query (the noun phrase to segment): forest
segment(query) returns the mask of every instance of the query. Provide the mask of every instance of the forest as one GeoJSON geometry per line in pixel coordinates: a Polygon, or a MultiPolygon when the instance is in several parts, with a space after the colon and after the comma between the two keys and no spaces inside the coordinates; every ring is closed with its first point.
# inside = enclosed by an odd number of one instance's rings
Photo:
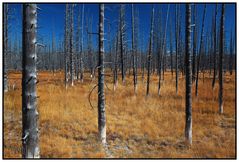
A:
{"type": "Polygon", "coordinates": [[[108,158],[150,158],[163,159],[174,158],[178,159],[183,158],[213,159],[218,158],[236,159],[236,153],[236,23],[236,3],[103,3],[2,3],[3,18],[2,39],[3,48],[2,53],[3,63],[2,67],[3,123],[3,159],[36,158],[46,159],[79,158],[95,159],[108,158]]]}

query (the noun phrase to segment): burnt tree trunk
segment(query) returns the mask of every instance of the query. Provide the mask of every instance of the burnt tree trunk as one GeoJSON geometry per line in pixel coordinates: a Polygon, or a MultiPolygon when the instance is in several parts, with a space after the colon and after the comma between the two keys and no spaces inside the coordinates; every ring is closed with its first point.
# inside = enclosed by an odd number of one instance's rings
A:
{"type": "Polygon", "coordinates": [[[135,43],[135,39],[134,35],[135,33],[135,29],[134,24],[135,26],[134,21],[134,8],[132,3],[132,9],[131,7],[132,11],[132,47],[133,63],[133,73],[134,89],[134,93],[136,93],[137,89],[137,80],[136,67],[136,63],[137,65],[136,60],[136,56],[135,43]]]}
{"type": "Polygon", "coordinates": [[[186,76],[186,86],[185,84],[186,90],[186,95],[185,93],[186,100],[185,98],[186,104],[185,102],[186,108],[186,112],[185,110],[186,115],[185,128],[185,133],[186,141],[190,144],[192,144],[192,91],[192,77],[191,58],[191,52],[192,54],[191,47],[191,4],[187,4],[186,7],[186,19],[185,17],[186,23],[186,29],[185,34],[186,32],[186,37],[185,46],[186,44],[185,53],[185,58],[186,76]]]}
{"type": "Polygon", "coordinates": [[[192,67],[192,81],[195,82],[195,81],[196,75],[195,77],[196,71],[196,63],[197,47],[197,23],[196,25],[197,21],[197,15],[196,8],[196,4],[194,4],[194,22],[193,37],[193,52],[192,67]]]}
{"type": "Polygon", "coordinates": [[[214,42],[214,52],[213,50],[214,54],[214,60],[213,75],[212,87],[214,90],[215,84],[217,73],[217,3],[216,5],[215,13],[214,24],[214,38],[213,36],[214,42]]]}
{"type": "Polygon", "coordinates": [[[152,47],[153,42],[153,38],[154,22],[154,5],[152,9],[151,22],[151,27],[150,34],[149,49],[148,58],[147,71],[148,69],[147,76],[147,89],[146,93],[147,97],[149,95],[149,91],[150,77],[151,61],[152,54],[153,50],[153,45],[152,47]]]}
{"type": "Polygon", "coordinates": [[[37,81],[36,66],[36,61],[37,57],[36,52],[36,38],[37,16],[37,4],[23,4],[23,16],[22,47],[23,56],[22,63],[23,68],[22,75],[22,126],[23,124],[22,131],[22,158],[40,158],[39,140],[39,136],[38,121],[39,115],[37,109],[37,102],[36,85],[37,81]]]}
{"type": "Polygon", "coordinates": [[[204,4],[203,18],[202,21],[201,33],[200,40],[199,53],[197,61],[197,69],[196,82],[195,95],[198,96],[198,89],[199,75],[200,67],[200,63],[202,52],[203,37],[204,35],[204,24],[206,9],[206,4],[204,4]]]}
{"type": "Polygon", "coordinates": [[[102,144],[106,144],[106,122],[105,105],[104,86],[104,4],[100,4],[99,9],[99,49],[99,60],[98,67],[99,65],[98,72],[98,124],[99,136],[102,143],[102,144]]]}
{"type": "Polygon", "coordinates": [[[3,36],[4,41],[3,42],[4,54],[3,58],[4,58],[3,64],[4,72],[4,92],[7,92],[8,90],[8,86],[7,71],[7,63],[6,59],[7,61],[8,49],[8,4],[3,4],[4,6],[4,25],[3,23],[4,27],[4,38],[3,36]]]}
{"type": "Polygon", "coordinates": [[[225,12],[225,4],[222,4],[221,16],[220,33],[220,44],[219,61],[219,98],[218,96],[219,100],[219,113],[222,114],[223,114],[223,61],[224,57],[223,59],[224,51],[224,30],[225,14],[224,16],[225,12]]]}
{"type": "Polygon", "coordinates": [[[84,74],[84,65],[83,58],[83,54],[84,46],[83,48],[84,38],[84,34],[83,36],[84,32],[83,33],[84,29],[83,31],[84,27],[84,5],[83,3],[82,10],[82,17],[81,22],[82,20],[81,29],[81,41],[80,45],[81,49],[80,58],[80,81],[83,82],[84,74]]]}
{"type": "Polygon", "coordinates": [[[74,66],[74,56],[73,47],[74,49],[73,44],[73,25],[74,27],[73,23],[74,19],[73,18],[74,16],[73,13],[74,15],[73,10],[74,7],[72,3],[70,10],[70,39],[69,37],[70,41],[70,45],[69,43],[70,49],[70,66],[71,82],[71,86],[74,86],[74,73],[75,75],[74,66]]]}

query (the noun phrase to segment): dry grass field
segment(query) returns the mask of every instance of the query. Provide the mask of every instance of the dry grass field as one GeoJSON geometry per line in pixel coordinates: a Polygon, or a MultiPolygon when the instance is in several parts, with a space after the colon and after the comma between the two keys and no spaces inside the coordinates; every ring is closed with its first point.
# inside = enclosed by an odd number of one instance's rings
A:
{"type": "MultiPolygon", "coordinates": [[[[179,92],[176,96],[175,89],[175,79],[171,77],[171,73],[167,72],[161,88],[161,96],[157,96],[158,77],[155,75],[151,76],[150,92],[150,96],[146,99],[146,76],[143,83],[140,75],[138,79],[138,88],[137,95],[134,95],[132,77],[127,77],[126,81],[126,85],[122,86],[121,79],[115,92],[113,90],[112,77],[106,76],[106,81],[108,88],[105,88],[106,98],[107,139],[108,145],[106,150],[97,141],[97,89],[92,93],[91,100],[94,109],[91,108],[88,99],[89,92],[97,82],[97,79],[91,81],[89,74],[85,74],[84,84],[76,81],[74,87],[64,88],[63,72],[57,72],[55,76],[49,72],[39,72],[38,78],[40,82],[37,86],[37,92],[40,98],[38,100],[40,136],[40,144],[41,158],[236,158],[235,141],[236,126],[235,73],[231,76],[226,72],[224,82],[224,115],[218,115],[218,81],[213,92],[211,85],[211,78],[207,73],[203,82],[202,77],[199,82],[199,97],[195,97],[195,86],[193,86],[193,143],[191,147],[187,146],[184,141],[185,109],[185,80],[180,74],[179,83],[179,92]]],[[[21,72],[10,72],[9,76],[10,90],[4,94],[4,158],[21,158],[21,72]],[[13,83],[15,86],[13,90],[13,83]]]]}

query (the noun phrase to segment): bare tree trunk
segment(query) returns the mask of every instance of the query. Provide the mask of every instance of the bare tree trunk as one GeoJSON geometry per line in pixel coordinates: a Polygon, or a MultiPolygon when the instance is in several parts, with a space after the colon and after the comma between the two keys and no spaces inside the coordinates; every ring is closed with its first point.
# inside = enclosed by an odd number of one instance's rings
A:
{"type": "Polygon", "coordinates": [[[75,75],[74,68],[74,56],[73,47],[74,49],[73,44],[73,25],[74,27],[73,23],[74,24],[73,20],[74,22],[73,16],[74,18],[73,13],[74,15],[73,11],[74,13],[73,9],[74,7],[72,3],[70,10],[70,25],[71,23],[70,28],[70,65],[71,69],[70,67],[71,79],[71,86],[74,86],[74,73],[75,75]]]}
{"type": "Polygon", "coordinates": [[[115,54],[114,69],[114,89],[113,87],[114,91],[115,91],[118,84],[118,46],[119,36],[119,32],[117,32],[115,50],[115,54]]]}
{"type": "Polygon", "coordinates": [[[68,80],[67,76],[68,68],[67,69],[68,65],[67,67],[68,62],[67,57],[68,59],[69,42],[69,30],[68,28],[69,24],[68,26],[69,20],[69,8],[68,4],[66,4],[65,15],[65,31],[64,46],[64,52],[65,52],[64,56],[65,66],[64,65],[65,70],[64,74],[65,80],[64,78],[65,86],[66,90],[67,88],[67,84],[68,80]]]}
{"type": "Polygon", "coordinates": [[[75,47],[75,51],[76,55],[74,56],[76,56],[75,63],[75,71],[76,79],[79,80],[79,69],[80,65],[79,67],[79,63],[80,57],[79,59],[80,51],[80,45],[79,47],[80,41],[80,34],[81,36],[80,32],[81,28],[80,30],[81,27],[80,22],[81,24],[80,19],[80,15],[81,17],[80,12],[80,6],[79,9],[77,19],[76,35],[76,39],[75,42],[76,46],[75,47]]]}
{"type": "MultiPolygon", "coordinates": [[[[162,54],[163,68],[163,81],[164,79],[165,64],[166,60],[165,59],[166,43],[167,29],[168,17],[170,6],[171,5],[168,5],[167,12],[166,20],[165,25],[165,26],[164,30],[165,28],[163,40],[162,54]]],[[[161,75],[159,78],[158,91],[158,95],[160,95],[160,89],[161,85],[160,87],[161,75]]],[[[160,70],[161,72],[161,68],[160,66],[160,70]]]]}
{"type": "Polygon", "coordinates": [[[170,19],[170,60],[171,74],[173,79],[173,52],[172,39],[172,32],[173,28],[172,23],[172,19],[170,19]]]}
{"type": "Polygon", "coordinates": [[[213,50],[214,54],[214,69],[213,76],[212,87],[214,90],[216,78],[217,72],[217,68],[216,70],[217,64],[217,8],[218,8],[216,3],[215,15],[214,22],[215,20],[214,25],[214,38],[213,36],[214,40],[214,52],[213,50]]]}
{"type": "Polygon", "coordinates": [[[196,84],[195,93],[197,97],[198,95],[198,85],[199,77],[200,65],[200,61],[202,53],[203,35],[204,37],[204,24],[206,9],[206,4],[204,4],[203,18],[202,23],[201,33],[200,40],[199,55],[197,61],[197,73],[196,80],[196,84]]]}
{"type": "Polygon", "coordinates": [[[125,71],[124,61],[125,47],[124,49],[125,43],[124,45],[125,41],[124,43],[125,31],[125,24],[124,20],[125,12],[125,8],[122,4],[120,7],[120,47],[121,51],[120,49],[121,53],[121,64],[122,80],[123,84],[125,84],[125,73],[126,69],[125,71]]]}
{"type": "Polygon", "coordinates": [[[37,57],[36,52],[36,38],[37,16],[37,4],[24,4],[23,7],[23,33],[22,31],[23,36],[22,45],[23,57],[22,61],[23,69],[22,74],[23,72],[22,81],[22,125],[23,123],[22,132],[22,158],[40,158],[39,140],[39,136],[38,121],[39,115],[37,111],[37,102],[36,85],[37,81],[36,66],[36,61],[37,57]]]}
{"type": "Polygon", "coordinates": [[[4,51],[4,57],[3,55],[4,59],[3,63],[4,73],[4,92],[7,92],[8,90],[8,86],[7,71],[7,63],[6,58],[8,54],[8,4],[3,4],[4,6],[4,25],[3,23],[4,27],[4,36],[3,40],[4,39],[3,43],[5,44],[3,45],[4,51]]]}
{"type": "Polygon", "coordinates": [[[230,52],[229,65],[229,70],[231,76],[233,72],[233,39],[232,30],[231,32],[230,45],[230,52]]]}
{"type": "Polygon", "coordinates": [[[176,94],[178,94],[178,43],[179,37],[178,39],[179,34],[178,36],[179,31],[177,30],[179,30],[178,27],[178,13],[179,13],[178,9],[178,5],[176,3],[176,10],[175,15],[176,13],[175,18],[176,19],[175,22],[176,22],[175,29],[176,33],[175,31],[176,36],[175,43],[176,51],[175,62],[176,76],[175,75],[176,79],[176,83],[175,81],[176,85],[176,94]]]}
{"type": "Polygon", "coordinates": [[[149,91],[150,77],[151,59],[153,50],[153,45],[152,47],[153,42],[153,38],[154,24],[154,7],[153,5],[151,19],[151,23],[150,38],[149,47],[148,60],[147,69],[148,67],[147,71],[148,69],[147,78],[147,89],[146,96],[150,95],[149,94],[149,91]]]}
{"type": "Polygon", "coordinates": [[[82,59],[83,55],[83,52],[84,48],[83,50],[84,37],[83,33],[84,25],[84,5],[83,3],[82,10],[82,17],[81,21],[82,19],[81,32],[81,47],[80,62],[80,78],[81,82],[83,82],[84,74],[84,68],[83,57],[82,59]]]}
{"type": "Polygon", "coordinates": [[[192,80],[194,84],[195,80],[196,76],[195,77],[196,71],[196,63],[197,47],[197,26],[196,22],[197,24],[197,19],[196,4],[194,4],[194,22],[193,37],[193,53],[192,68],[192,80]]]}
{"type": "Polygon", "coordinates": [[[132,46],[133,62],[133,72],[134,80],[133,78],[134,84],[134,92],[136,95],[137,87],[137,83],[136,68],[136,57],[135,44],[135,40],[134,33],[135,35],[134,31],[135,33],[134,20],[134,8],[132,3],[132,9],[131,7],[132,13],[132,46]]]}
{"type": "Polygon", "coordinates": [[[225,48],[224,43],[224,30],[225,14],[224,16],[225,12],[225,4],[222,4],[221,18],[220,31],[220,44],[219,61],[219,98],[218,96],[219,100],[219,113],[222,114],[223,114],[223,64],[224,46],[225,48]]]}
{"type": "Polygon", "coordinates": [[[99,49],[99,58],[98,81],[98,122],[99,136],[102,143],[102,144],[106,144],[106,121],[105,106],[104,87],[104,4],[100,4],[99,9],[99,49]]]}
{"type": "Polygon", "coordinates": [[[185,84],[186,90],[186,95],[185,93],[186,101],[186,109],[185,114],[186,112],[185,130],[185,135],[186,139],[189,144],[192,144],[192,95],[191,91],[192,87],[192,77],[191,58],[191,52],[192,54],[191,47],[191,4],[186,4],[186,32],[185,30],[186,36],[186,50],[185,48],[186,56],[185,64],[186,70],[186,86],[185,84]]]}

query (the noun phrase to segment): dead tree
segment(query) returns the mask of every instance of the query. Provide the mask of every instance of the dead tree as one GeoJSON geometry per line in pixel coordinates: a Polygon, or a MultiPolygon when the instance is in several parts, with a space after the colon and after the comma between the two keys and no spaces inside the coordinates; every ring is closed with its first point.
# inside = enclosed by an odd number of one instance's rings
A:
{"type": "Polygon", "coordinates": [[[118,44],[119,40],[119,30],[116,35],[115,52],[114,68],[114,80],[113,78],[114,85],[113,90],[115,91],[118,84],[118,52],[119,44],[118,46],[119,42],[118,44]]]}
{"type": "Polygon", "coordinates": [[[213,72],[214,70],[213,75],[212,88],[214,89],[216,79],[217,73],[217,67],[216,69],[217,65],[217,8],[218,8],[216,3],[215,15],[214,20],[214,37],[213,35],[214,43],[214,52],[213,50],[214,54],[214,63],[213,72]]]}
{"type": "Polygon", "coordinates": [[[134,14],[134,10],[133,3],[131,7],[132,12],[131,17],[132,15],[132,47],[133,63],[133,72],[134,80],[133,78],[134,84],[134,93],[136,93],[137,89],[137,80],[136,67],[137,69],[136,64],[137,64],[136,59],[135,39],[135,29],[134,24],[135,26],[134,22],[135,24],[134,19],[135,21],[134,14]]]}
{"type": "Polygon", "coordinates": [[[224,49],[225,45],[224,44],[225,38],[224,31],[225,13],[225,4],[222,4],[221,15],[220,33],[220,44],[219,61],[219,97],[218,95],[219,101],[219,113],[222,114],[223,114],[223,61],[224,49]]]}
{"type": "Polygon", "coordinates": [[[90,76],[92,80],[94,77],[94,65],[93,58],[92,43],[92,35],[91,37],[92,33],[91,35],[92,31],[92,16],[89,20],[88,18],[89,21],[87,27],[88,34],[87,32],[88,38],[87,42],[88,46],[87,44],[88,52],[88,63],[90,70],[90,74],[91,74],[90,76]]]}
{"type": "Polygon", "coordinates": [[[74,54],[73,50],[74,52],[73,47],[74,49],[73,44],[73,34],[74,18],[73,20],[74,15],[73,10],[74,6],[73,3],[70,7],[70,27],[69,40],[70,60],[70,66],[71,82],[71,86],[74,86],[74,73],[75,75],[74,68],[74,54]]]}
{"type": "Polygon", "coordinates": [[[65,88],[67,88],[68,76],[67,78],[68,68],[68,61],[69,45],[69,6],[70,5],[66,4],[65,13],[65,31],[64,35],[65,33],[64,38],[64,61],[65,67],[64,65],[65,71],[64,75],[65,79],[65,88]]]}
{"type": "Polygon", "coordinates": [[[55,74],[56,67],[55,64],[55,41],[54,30],[53,28],[52,37],[52,46],[51,51],[52,49],[51,53],[52,55],[51,59],[52,57],[52,71],[54,76],[55,74]]]}
{"type": "Polygon", "coordinates": [[[153,44],[152,46],[153,42],[153,38],[154,26],[154,5],[152,8],[151,23],[150,35],[149,46],[148,58],[147,71],[148,69],[147,76],[147,87],[146,96],[150,95],[149,94],[149,91],[150,77],[151,61],[152,54],[153,50],[153,44]]]}
{"type": "Polygon", "coordinates": [[[106,122],[105,105],[104,86],[104,4],[100,4],[99,9],[99,54],[98,73],[98,124],[99,136],[102,143],[102,144],[106,144],[106,122]]]}
{"type": "Polygon", "coordinates": [[[124,60],[125,50],[125,35],[126,37],[125,28],[126,30],[125,25],[125,6],[121,4],[120,9],[120,23],[119,21],[120,25],[120,46],[121,62],[121,69],[122,81],[124,85],[125,83],[125,67],[124,63],[125,64],[124,60]]]}
{"type": "MultiPolygon", "coordinates": [[[[161,51],[162,55],[162,59],[159,61],[163,61],[163,77],[164,79],[165,64],[165,55],[166,47],[166,43],[167,29],[168,17],[170,6],[171,5],[168,5],[167,12],[166,20],[165,25],[164,31],[165,29],[164,33],[162,45],[162,53],[161,51]]],[[[161,88],[160,84],[161,80],[160,81],[161,77],[159,77],[158,90],[158,95],[160,95],[160,86],[161,88]]],[[[161,71],[161,67],[160,70],[161,71]]],[[[159,73],[161,74],[161,72],[159,73]]]]}
{"type": "Polygon", "coordinates": [[[192,77],[191,58],[191,52],[192,54],[191,47],[191,4],[186,4],[186,19],[185,17],[186,23],[186,32],[185,30],[186,36],[185,46],[186,45],[185,51],[186,53],[185,58],[186,76],[186,83],[185,88],[186,86],[186,91],[185,98],[186,96],[185,102],[186,100],[185,106],[186,104],[186,109],[185,114],[186,112],[185,130],[185,135],[186,139],[189,144],[192,144],[192,91],[192,77]]]}
{"type": "Polygon", "coordinates": [[[4,35],[3,39],[4,39],[3,43],[4,57],[3,55],[4,61],[3,60],[4,75],[4,92],[7,92],[8,90],[8,86],[7,71],[7,65],[6,58],[8,54],[8,4],[6,3],[3,4],[4,8],[4,25],[3,23],[4,27],[4,35]]]}
{"type": "Polygon", "coordinates": [[[80,78],[81,82],[83,82],[84,74],[84,67],[83,56],[83,52],[84,46],[83,48],[84,43],[83,45],[84,41],[84,34],[83,36],[84,32],[83,33],[84,29],[83,31],[84,27],[84,5],[83,3],[82,10],[82,17],[81,21],[82,19],[81,30],[81,41],[80,46],[81,50],[80,57],[80,78]]]}
{"type": "Polygon", "coordinates": [[[192,65],[192,80],[194,83],[196,76],[195,77],[196,72],[196,63],[197,47],[197,23],[196,25],[197,21],[197,13],[196,8],[197,10],[196,4],[194,4],[194,21],[193,36],[193,50],[192,65]]]}
{"type": "Polygon", "coordinates": [[[229,70],[231,76],[233,72],[233,40],[232,29],[231,31],[230,45],[230,52],[229,65],[229,70]]]}
{"type": "Polygon", "coordinates": [[[178,5],[176,3],[176,10],[175,15],[176,13],[175,18],[175,32],[176,30],[175,35],[176,33],[175,39],[176,37],[175,42],[176,53],[175,51],[176,54],[175,59],[175,69],[176,73],[175,78],[176,76],[176,83],[175,81],[176,85],[176,94],[178,94],[178,48],[179,42],[178,44],[179,40],[179,37],[178,39],[179,35],[179,29],[178,25],[179,23],[178,18],[179,20],[178,16],[179,17],[178,5]]]}
{"type": "Polygon", "coordinates": [[[36,51],[36,38],[37,16],[37,4],[23,4],[23,14],[22,49],[23,55],[22,64],[23,68],[22,75],[22,115],[22,146],[23,144],[22,153],[22,158],[40,158],[39,140],[39,136],[38,121],[39,115],[37,111],[37,103],[36,84],[37,82],[36,63],[37,56],[36,51]]]}
{"type": "Polygon", "coordinates": [[[173,52],[172,39],[172,32],[173,28],[172,23],[172,17],[170,20],[170,64],[172,79],[173,77],[173,52]]]}
{"type": "Polygon", "coordinates": [[[200,63],[202,52],[203,37],[204,35],[204,24],[206,9],[206,4],[204,4],[203,18],[202,21],[201,33],[200,40],[199,53],[197,61],[197,73],[196,80],[196,84],[195,93],[197,97],[198,95],[198,87],[199,75],[200,67],[200,63]]]}
{"type": "Polygon", "coordinates": [[[80,15],[81,17],[80,12],[80,6],[79,9],[77,19],[76,35],[75,38],[75,53],[76,51],[75,60],[75,73],[77,81],[79,78],[79,63],[80,57],[79,59],[80,51],[80,45],[79,47],[80,41],[80,26],[81,28],[80,22],[81,24],[80,19],[80,15]]]}

